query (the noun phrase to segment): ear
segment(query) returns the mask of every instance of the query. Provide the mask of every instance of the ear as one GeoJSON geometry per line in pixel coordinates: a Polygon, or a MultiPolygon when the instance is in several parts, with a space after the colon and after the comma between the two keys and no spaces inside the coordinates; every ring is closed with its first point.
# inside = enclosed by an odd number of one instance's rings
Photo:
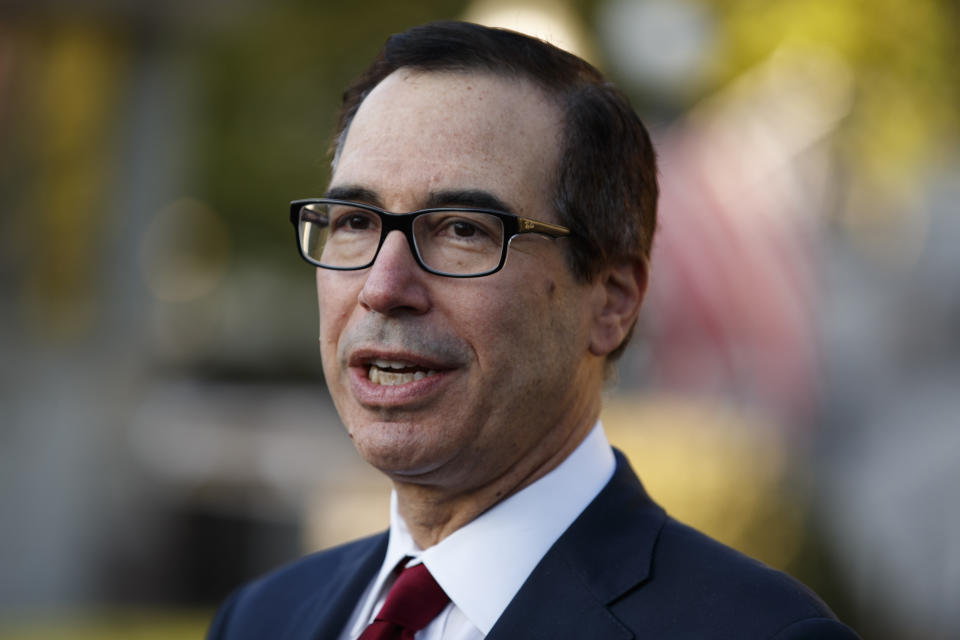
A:
{"type": "Polygon", "coordinates": [[[595,282],[599,296],[592,327],[590,349],[593,355],[603,357],[614,351],[628,335],[636,321],[647,288],[648,278],[648,267],[645,260],[638,260],[608,267],[599,273],[595,282]]]}

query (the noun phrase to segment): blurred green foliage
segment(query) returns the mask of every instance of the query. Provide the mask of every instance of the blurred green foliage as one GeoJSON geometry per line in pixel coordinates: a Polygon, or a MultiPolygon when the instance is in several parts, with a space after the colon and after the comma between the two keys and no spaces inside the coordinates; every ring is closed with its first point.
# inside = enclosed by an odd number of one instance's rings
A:
{"type": "MultiPolygon", "coordinates": [[[[227,28],[194,42],[196,73],[204,94],[199,120],[198,167],[191,190],[227,217],[238,243],[238,253],[249,257],[280,252],[286,257],[292,255],[290,230],[284,220],[289,199],[320,195],[326,187],[329,170],[328,148],[341,91],[372,59],[388,34],[431,19],[456,17],[466,3],[432,0],[412,3],[319,3],[301,2],[265,4],[227,28]]],[[[280,263],[300,267],[295,260],[276,260],[280,263]]]]}
{"type": "MultiPolygon", "coordinates": [[[[317,3],[298,1],[242,4],[232,13],[196,20],[168,5],[156,5],[148,15],[106,11],[94,3],[57,14],[25,10],[8,20],[4,30],[9,63],[3,78],[5,106],[0,112],[2,208],[22,214],[5,232],[4,263],[25,259],[22,274],[54,282],[52,295],[79,289],[71,307],[78,310],[90,292],[91,266],[112,221],[105,218],[116,174],[126,95],[144,51],[162,50],[196,91],[189,127],[191,141],[183,195],[200,199],[229,221],[236,256],[293,272],[301,266],[292,256],[285,204],[291,199],[320,194],[328,178],[328,145],[341,90],[369,62],[387,35],[424,21],[461,16],[470,3],[465,0],[425,0],[400,4],[386,1],[317,3]],[[54,225],[53,233],[71,238],[72,257],[61,253],[52,261],[28,251],[54,225]],[[86,242],[75,241],[85,231],[86,242]]],[[[842,57],[853,73],[856,100],[834,143],[841,150],[852,179],[888,196],[891,189],[908,189],[918,173],[955,149],[960,123],[960,77],[951,66],[960,55],[960,6],[952,0],[709,0],[717,31],[706,83],[689,97],[694,101],[722,88],[788,42],[824,46],[842,57]]],[[[686,106],[634,86],[633,97],[642,108],[681,115],[686,106]]],[[[580,0],[569,3],[591,28],[603,1],[580,0]]]]}
{"type": "Polygon", "coordinates": [[[960,77],[954,65],[960,56],[960,4],[952,0],[713,0],[722,38],[713,73],[712,86],[722,87],[785,43],[819,46],[837,53],[852,68],[854,85],[854,104],[838,135],[837,146],[842,152],[853,180],[862,182],[889,197],[892,191],[908,190],[919,172],[930,169],[956,150],[960,128],[960,77]]]}

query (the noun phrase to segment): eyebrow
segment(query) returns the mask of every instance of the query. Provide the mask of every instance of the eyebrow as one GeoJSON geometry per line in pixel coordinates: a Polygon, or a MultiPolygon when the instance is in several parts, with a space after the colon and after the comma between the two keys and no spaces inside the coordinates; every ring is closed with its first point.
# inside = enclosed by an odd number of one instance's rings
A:
{"type": "MultiPolygon", "coordinates": [[[[474,189],[467,189],[461,190],[454,189],[431,192],[422,208],[453,207],[464,207],[496,210],[513,214],[513,209],[501,199],[489,191],[474,189]]],[[[383,208],[382,202],[378,194],[373,190],[356,185],[344,185],[330,188],[324,196],[326,198],[362,202],[383,208]]]]}
{"type": "Polygon", "coordinates": [[[325,198],[359,202],[370,204],[378,207],[382,207],[380,199],[378,195],[375,191],[362,187],[354,185],[344,185],[346,186],[333,187],[328,190],[324,196],[325,198]]]}
{"type": "Polygon", "coordinates": [[[494,194],[483,190],[445,190],[437,192],[432,192],[427,199],[427,208],[446,206],[492,209],[508,213],[513,213],[512,208],[494,194]]]}

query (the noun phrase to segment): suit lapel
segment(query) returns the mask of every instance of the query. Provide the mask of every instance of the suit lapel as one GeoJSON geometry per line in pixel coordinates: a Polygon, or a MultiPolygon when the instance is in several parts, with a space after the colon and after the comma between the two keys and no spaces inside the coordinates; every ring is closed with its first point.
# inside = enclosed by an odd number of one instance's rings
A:
{"type": "Polygon", "coordinates": [[[628,640],[634,635],[613,616],[607,606],[622,595],[646,581],[649,575],[654,544],[666,517],[662,509],[651,500],[623,455],[616,450],[617,468],[609,483],[545,555],[487,637],[491,640],[506,640],[514,638],[590,639],[595,638],[628,640]]]}
{"type": "Polygon", "coordinates": [[[297,626],[297,631],[293,637],[321,640],[330,640],[339,636],[366,588],[380,567],[386,552],[388,537],[387,532],[369,539],[371,544],[359,546],[348,555],[344,555],[336,568],[323,577],[323,584],[330,586],[325,592],[319,593],[304,614],[297,626]]]}

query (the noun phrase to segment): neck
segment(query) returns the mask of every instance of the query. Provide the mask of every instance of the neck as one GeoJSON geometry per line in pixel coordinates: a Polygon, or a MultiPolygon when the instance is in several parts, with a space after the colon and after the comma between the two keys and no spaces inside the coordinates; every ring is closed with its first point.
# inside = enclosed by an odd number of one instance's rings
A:
{"type": "Polygon", "coordinates": [[[574,429],[555,431],[549,442],[542,442],[526,456],[520,456],[518,460],[497,477],[481,486],[469,489],[453,489],[437,484],[425,484],[394,478],[398,510],[407,525],[414,540],[421,549],[426,549],[436,544],[495,505],[535,482],[554,469],[568,457],[587,436],[595,424],[599,411],[598,407],[589,418],[579,421],[574,429]]]}

